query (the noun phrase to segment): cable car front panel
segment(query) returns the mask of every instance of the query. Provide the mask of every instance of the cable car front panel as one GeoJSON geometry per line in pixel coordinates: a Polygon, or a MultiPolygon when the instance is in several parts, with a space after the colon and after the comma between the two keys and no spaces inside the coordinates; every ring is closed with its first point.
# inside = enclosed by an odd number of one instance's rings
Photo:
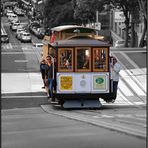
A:
{"type": "Polygon", "coordinates": [[[55,50],[56,56],[55,54],[56,60],[56,83],[55,98],[64,99],[78,99],[85,98],[90,99],[103,98],[107,98],[111,97],[111,80],[110,76],[109,57],[109,45],[107,44],[104,45],[103,42],[97,41],[95,39],[95,44],[90,44],[89,42],[93,43],[92,42],[92,40],[84,40],[80,43],[79,40],[66,40],[64,41],[60,41],[52,45],[55,50]]]}

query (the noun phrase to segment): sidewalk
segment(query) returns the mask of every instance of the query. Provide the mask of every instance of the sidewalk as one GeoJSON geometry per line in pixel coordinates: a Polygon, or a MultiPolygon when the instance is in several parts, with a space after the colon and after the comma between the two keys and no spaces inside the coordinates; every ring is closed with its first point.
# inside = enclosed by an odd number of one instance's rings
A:
{"type": "Polygon", "coordinates": [[[47,104],[48,102],[45,90],[46,89],[42,89],[43,84],[40,73],[2,73],[2,79],[1,86],[2,84],[2,89],[1,94],[2,92],[1,104],[1,108],[4,109],[22,108],[39,107],[43,104],[47,104]]]}
{"type": "Polygon", "coordinates": [[[40,88],[44,85],[43,84],[41,77],[41,74],[39,73],[2,73],[2,83],[1,81],[2,88],[2,92],[1,90],[2,95],[5,94],[13,93],[17,93],[34,92],[44,92],[46,91],[40,88]]]}

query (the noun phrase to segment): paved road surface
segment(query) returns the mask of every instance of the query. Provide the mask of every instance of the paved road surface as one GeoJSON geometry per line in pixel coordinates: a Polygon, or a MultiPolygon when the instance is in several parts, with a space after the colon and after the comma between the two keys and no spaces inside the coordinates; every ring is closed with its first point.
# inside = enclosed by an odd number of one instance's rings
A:
{"type": "MultiPolygon", "coordinates": [[[[41,108],[29,108],[23,109],[24,108],[20,109],[2,110],[2,148],[59,148],[63,148],[67,147],[74,148],[127,148],[146,148],[146,140],[132,136],[112,130],[110,130],[89,124],[85,122],[75,120],[66,118],[58,115],[53,114],[49,112],[49,113],[44,112],[41,108]]],[[[73,111],[69,111],[69,113],[71,112],[73,111]]]]}

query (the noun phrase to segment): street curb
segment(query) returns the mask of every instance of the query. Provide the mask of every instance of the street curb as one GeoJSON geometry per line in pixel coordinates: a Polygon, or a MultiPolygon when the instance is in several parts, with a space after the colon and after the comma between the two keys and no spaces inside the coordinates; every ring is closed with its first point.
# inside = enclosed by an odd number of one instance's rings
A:
{"type": "Polygon", "coordinates": [[[70,113],[60,113],[59,110],[57,114],[56,110],[51,110],[50,105],[41,105],[41,108],[46,112],[51,114],[60,116],[68,118],[74,120],[87,123],[92,125],[101,127],[107,129],[115,131],[121,132],[125,134],[134,136],[142,139],[146,139],[146,133],[142,132],[141,131],[136,129],[134,130],[130,128],[118,125],[119,124],[114,124],[110,125],[110,123],[102,122],[104,121],[99,121],[95,119],[89,119],[89,120],[83,116],[79,116],[71,115],[71,111],[70,113]]]}

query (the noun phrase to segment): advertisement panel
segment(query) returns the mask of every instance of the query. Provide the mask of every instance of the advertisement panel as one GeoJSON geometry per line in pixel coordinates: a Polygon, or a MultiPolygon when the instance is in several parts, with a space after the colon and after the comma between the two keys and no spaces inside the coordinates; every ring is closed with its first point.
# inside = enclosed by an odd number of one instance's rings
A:
{"type": "Polygon", "coordinates": [[[65,91],[66,90],[72,90],[72,76],[60,76],[60,90],[64,91],[63,90],[65,91]]]}
{"type": "Polygon", "coordinates": [[[104,75],[101,75],[97,76],[93,76],[93,89],[96,90],[102,90],[106,89],[106,76],[104,75]]]}
{"type": "Polygon", "coordinates": [[[57,76],[57,93],[73,93],[74,91],[74,78],[73,74],[62,73],[58,73],[57,76]]]}
{"type": "Polygon", "coordinates": [[[104,73],[92,74],[92,93],[104,93],[105,91],[105,93],[109,92],[109,73],[108,72],[104,73]]]}

